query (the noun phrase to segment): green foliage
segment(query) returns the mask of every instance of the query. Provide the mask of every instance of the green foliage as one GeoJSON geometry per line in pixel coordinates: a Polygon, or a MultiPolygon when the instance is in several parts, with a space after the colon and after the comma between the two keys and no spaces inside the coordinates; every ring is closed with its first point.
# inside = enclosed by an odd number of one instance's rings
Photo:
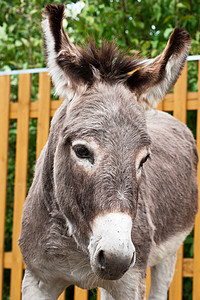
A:
{"type": "MultiPolygon", "coordinates": [[[[175,26],[183,26],[188,30],[192,37],[192,41],[191,54],[200,54],[200,17],[200,7],[197,0],[183,1],[171,0],[102,0],[78,1],[78,5],[72,5],[70,1],[54,0],[54,4],[61,3],[65,3],[67,7],[66,10],[67,19],[64,24],[71,39],[77,43],[84,44],[88,41],[88,36],[93,36],[99,45],[102,38],[110,41],[114,39],[122,50],[127,50],[130,52],[141,52],[143,56],[153,57],[159,54],[163,49],[170,34],[175,26]],[[83,7],[81,11],[80,7],[83,7]]],[[[25,0],[1,0],[0,5],[0,69],[4,70],[9,69],[16,69],[38,67],[44,66],[44,59],[42,53],[43,44],[42,39],[42,32],[40,24],[42,18],[41,14],[44,7],[50,1],[42,0],[35,0],[31,1],[25,0]]]]}
{"type": "Polygon", "coordinates": [[[184,278],[183,281],[183,300],[192,300],[192,286],[193,282],[192,278],[184,278]]]}
{"type": "Polygon", "coordinates": [[[96,300],[96,298],[97,294],[96,289],[92,289],[94,290],[90,290],[89,293],[89,298],[88,296],[89,300],[96,300]]]}

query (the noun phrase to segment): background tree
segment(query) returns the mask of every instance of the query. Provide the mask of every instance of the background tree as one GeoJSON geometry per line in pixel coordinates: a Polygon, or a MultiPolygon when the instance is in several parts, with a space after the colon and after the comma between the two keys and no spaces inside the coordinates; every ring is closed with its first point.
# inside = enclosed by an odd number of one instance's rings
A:
{"type": "MultiPolygon", "coordinates": [[[[65,27],[71,39],[78,43],[83,44],[87,42],[88,36],[94,36],[98,43],[104,38],[110,41],[114,39],[122,50],[127,50],[131,52],[141,52],[142,56],[154,57],[162,51],[170,34],[175,26],[183,26],[188,30],[192,37],[192,47],[190,53],[194,55],[200,53],[200,6],[197,0],[91,0],[75,1],[74,4],[69,1],[55,0],[54,3],[65,3],[68,18],[65,22],[65,27]]],[[[0,70],[39,67],[44,66],[44,59],[41,54],[43,50],[42,33],[40,25],[41,19],[41,13],[44,6],[50,1],[42,0],[1,0],[0,5],[0,70]]]]}

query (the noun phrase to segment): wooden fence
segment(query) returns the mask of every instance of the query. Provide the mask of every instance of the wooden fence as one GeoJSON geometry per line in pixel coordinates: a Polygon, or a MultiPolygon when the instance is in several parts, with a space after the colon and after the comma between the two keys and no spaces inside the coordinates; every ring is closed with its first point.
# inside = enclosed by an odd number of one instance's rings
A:
{"type": "MultiPolygon", "coordinates": [[[[49,129],[49,122],[54,113],[63,100],[51,100],[51,83],[48,73],[42,71],[39,75],[38,97],[37,101],[32,101],[31,96],[31,74],[20,74],[18,81],[18,98],[16,102],[10,102],[11,82],[11,75],[0,76],[0,300],[5,299],[17,300],[21,299],[21,284],[24,266],[17,241],[20,233],[22,210],[27,191],[27,173],[28,159],[29,137],[29,122],[31,118],[37,118],[36,158],[38,156],[48,137],[49,129]],[[17,131],[15,161],[15,168],[13,210],[13,220],[12,243],[11,251],[7,252],[4,251],[5,237],[5,227],[7,192],[8,161],[9,139],[9,124],[12,119],[17,120],[17,131]],[[3,276],[6,269],[10,269],[10,287],[9,296],[3,296],[3,276]]],[[[198,63],[198,92],[187,92],[187,64],[174,88],[174,92],[169,94],[165,97],[164,101],[159,104],[158,109],[165,111],[171,111],[175,117],[185,123],[187,118],[187,110],[193,110],[197,111],[197,122],[196,126],[197,132],[197,146],[200,154],[200,60],[198,63]]],[[[200,212],[196,218],[194,234],[194,254],[193,258],[183,258],[183,246],[179,249],[175,275],[169,291],[169,300],[182,300],[183,290],[183,277],[193,277],[192,300],[200,300],[200,212]]],[[[88,299],[88,291],[75,287],[74,294],[74,300],[84,300],[88,299]]],[[[150,281],[150,277],[148,274],[147,283],[147,293],[148,293],[150,281]]],[[[65,292],[59,298],[59,300],[65,300],[65,292]]],[[[198,181],[200,186],[200,171],[198,171],[198,181]]],[[[100,294],[98,290],[96,298],[100,300],[100,294]]]]}

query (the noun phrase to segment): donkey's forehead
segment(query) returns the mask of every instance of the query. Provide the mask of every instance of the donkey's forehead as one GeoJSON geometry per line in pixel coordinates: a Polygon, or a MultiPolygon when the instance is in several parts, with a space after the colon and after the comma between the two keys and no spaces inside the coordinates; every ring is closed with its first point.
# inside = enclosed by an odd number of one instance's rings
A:
{"type": "Polygon", "coordinates": [[[145,116],[143,111],[134,98],[134,95],[127,89],[124,86],[116,85],[111,86],[99,83],[99,84],[93,87],[77,99],[73,100],[68,109],[68,115],[65,126],[71,132],[71,136],[75,137],[92,136],[98,139],[109,139],[112,135],[112,139],[119,140],[117,139],[128,140],[132,137],[135,141],[137,140],[144,139],[149,142],[148,136],[146,132],[146,125],[145,116]]]}
{"type": "Polygon", "coordinates": [[[126,100],[131,102],[129,103],[136,103],[137,98],[134,95],[129,89],[128,86],[124,85],[124,83],[123,82],[119,82],[115,84],[109,83],[107,83],[103,81],[97,81],[94,85],[92,89],[94,93],[98,93],[99,95],[103,94],[104,95],[108,95],[109,99],[110,99],[114,98],[115,100],[118,99],[123,98],[128,99],[126,100]]]}
{"type": "Polygon", "coordinates": [[[87,89],[84,93],[72,102],[70,109],[72,111],[79,111],[79,114],[83,113],[84,114],[88,113],[94,115],[95,113],[98,114],[100,113],[101,115],[109,113],[114,114],[118,112],[123,108],[124,113],[128,115],[130,112],[134,114],[138,114],[142,116],[143,112],[141,108],[137,102],[137,97],[127,88],[123,84],[119,84],[111,85],[106,83],[100,82],[96,82],[92,87],[87,89]]]}

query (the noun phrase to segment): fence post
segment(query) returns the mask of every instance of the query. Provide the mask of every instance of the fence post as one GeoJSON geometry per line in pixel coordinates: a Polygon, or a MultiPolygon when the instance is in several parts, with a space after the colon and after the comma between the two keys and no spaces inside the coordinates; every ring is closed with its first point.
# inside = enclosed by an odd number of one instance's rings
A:
{"type": "Polygon", "coordinates": [[[50,119],[50,106],[51,86],[51,82],[50,77],[47,72],[43,73],[39,73],[39,90],[38,111],[37,132],[36,155],[37,159],[42,149],[47,141],[49,133],[50,119]]]}
{"type": "Polygon", "coordinates": [[[97,288],[97,299],[95,300],[101,300],[101,292],[100,288],[97,288]]]}
{"type": "MultiPolygon", "coordinates": [[[[193,283],[193,300],[200,300],[200,192],[199,195],[199,211],[196,217],[194,232],[194,261],[193,259],[194,264],[193,283]]],[[[200,156],[200,62],[199,60],[198,69],[198,99],[197,120],[197,149],[200,156]]],[[[200,188],[200,165],[198,165],[198,176],[197,174],[198,184],[200,188]]]]}
{"type": "Polygon", "coordinates": [[[10,300],[17,300],[21,299],[21,285],[23,270],[23,263],[22,258],[18,244],[18,241],[21,229],[21,217],[23,208],[23,204],[26,196],[27,178],[28,154],[29,130],[29,120],[30,98],[31,78],[30,74],[19,74],[18,99],[18,108],[17,131],[16,156],[15,169],[15,186],[14,197],[13,220],[13,226],[12,249],[12,260],[11,279],[10,296],[10,300]]]}
{"type": "Polygon", "coordinates": [[[65,291],[59,296],[58,300],[65,300],[66,296],[66,291],[65,291]]]}
{"type": "MultiPolygon", "coordinates": [[[[184,69],[183,67],[182,73],[177,82],[174,88],[174,117],[178,119],[182,122],[186,124],[187,120],[187,106],[186,108],[187,100],[187,64],[186,62],[184,69]]],[[[169,299],[172,300],[182,300],[182,286],[183,286],[182,282],[183,278],[182,279],[183,273],[183,244],[178,251],[177,254],[177,261],[175,269],[175,272],[172,283],[171,283],[169,291],[169,299]]]]}
{"type": "Polygon", "coordinates": [[[83,289],[81,289],[76,286],[74,288],[74,300],[87,300],[88,298],[88,291],[83,289]]]}
{"type": "Polygon", "coordinates": [[[151,270],[149,267],[147,271],[146,284],[146,299],[148,296],[150,291],[151,283],[151,270]]]}
{"type": "Polygon", "coordinates": [[[0,76],[0,197],[0,254],[0,300],[3,294],[3,285],[4,263],[4,249],[5,227],[6,203],[7,195],[7,174],[8,152],[9,130],[9,117],[10,95],[10,76],[9,75],[5,76],[0,76]]]}

